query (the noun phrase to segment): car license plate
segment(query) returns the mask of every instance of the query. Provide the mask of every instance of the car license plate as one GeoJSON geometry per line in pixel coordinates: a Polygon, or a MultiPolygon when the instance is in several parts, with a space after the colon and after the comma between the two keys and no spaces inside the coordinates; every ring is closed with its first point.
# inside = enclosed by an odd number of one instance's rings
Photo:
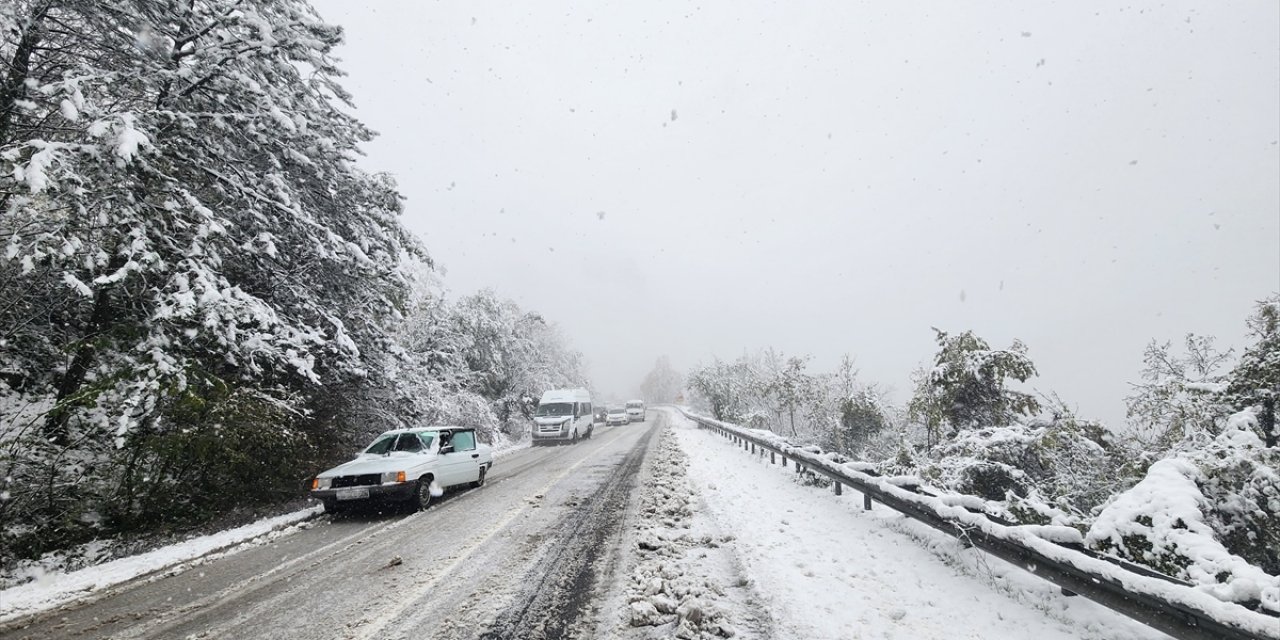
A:
{"type": "Polygon", "coordinates": [[[338,489],[336,493],[336,498],[339,500],[343,500],[364,499],[370,497],[369,489],[361,487],[362,488],[350,488],[338,489]]]}

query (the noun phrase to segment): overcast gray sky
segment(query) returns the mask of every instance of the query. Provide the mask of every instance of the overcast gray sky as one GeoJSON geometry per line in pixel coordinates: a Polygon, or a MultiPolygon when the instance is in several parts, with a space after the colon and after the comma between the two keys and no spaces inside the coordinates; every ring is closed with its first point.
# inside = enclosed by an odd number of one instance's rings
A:
{"type": "Polygon", "coordinates": [[[1021,337],[1042,374],[1034,386],[1058,393],[1086,416],[1119,421],[1146,342],[1196,331],[1239,346],[1253,302],[1280,288],[1280,7],[1272,0],[1221,3],[999,2],[548,2],[504,3],[318,0],[321,16],[346,28],[348,44],[340,51],[360,117],[383,135],[367,147],[366,168],[394,172],[407,199],[406,223],[423,237],[455,295],[489,287],[558,323],[589,360],[598,388],[629,396],[661,353],[679,368],[768,346],[814,356],[814,370],[830,369],[844,352],[855,355],[864,379],[892,385],[898,402],[907,400],[909,372],[934,354],[932,327],[974,330],[998,347],[1021,337]]]}

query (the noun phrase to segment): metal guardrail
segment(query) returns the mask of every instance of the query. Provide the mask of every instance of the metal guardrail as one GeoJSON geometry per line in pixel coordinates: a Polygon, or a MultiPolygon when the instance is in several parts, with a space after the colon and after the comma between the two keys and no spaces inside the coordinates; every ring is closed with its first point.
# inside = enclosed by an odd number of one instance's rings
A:
{"type": "Polygon", "coordinates": [[[966,511],[967,518],[941,513],[933,496],[921,492],[918,487],[897,486],[875,476],[843,468],[803,448],[769,442],[742,428],[681,410],[682,414],[700,425],[731,439],[750,451],[770,452],[771,459],[779,455],[785,468],[789,457],[799,474],[806,469],[832,480],[838,496],[846,485],[862,493],[866,510],[875,501],[1056,584],[1069,593],[1078,594],[1180,640],[1256,640],[1262,638],[1280,639],[1280,618],[1228,603],[1244,612],[1245,624],[1221,620],[1194,604],[1212,596],[1196,590],[1189,584],[1139,565],[1097,553],[1086,548],[1018,534],[1018,527],[994,521],[990,516],[966,511]],[[1130,575],[1121,578],[1079,565],[1113,565],[1130,575]],[[1144,582],[1151,588],[1143,591],[1136,583],[1144,582]]]}

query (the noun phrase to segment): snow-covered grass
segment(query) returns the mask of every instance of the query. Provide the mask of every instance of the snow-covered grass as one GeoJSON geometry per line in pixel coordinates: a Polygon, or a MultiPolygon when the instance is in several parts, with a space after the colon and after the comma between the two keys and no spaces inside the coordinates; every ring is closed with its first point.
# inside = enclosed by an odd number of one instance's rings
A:
{"type": "Polygon", "coordinates": [[[681,446],[689,455],[689,480],[695,491],[702,494],[711,516],[725,529],[739,532],[734,542],[750,579],[774,615],[779,637],[830,638],[1062,638],[1153,639],[1165,636],[1084,599],[1063,597],[1052,585],[927,528],[881,506],[865,513],[856,493],[840,496],[798,483],[793,469],[770,464],[767,456],[756,458],[671,412],[681,446]]]}
{"type": "Polygon", "coordinates": [[[244,544],[259,544],[294,532],[306,521],[322,512],[322,507],[316,506],[283,515],[265,519],[233,529],[196,538],[141,554],[123,558],[71,572],[50,572],[37,575],[33,581],[0,591],[0,623],[58,607],[86,596],[126,582],[244,544]]]}

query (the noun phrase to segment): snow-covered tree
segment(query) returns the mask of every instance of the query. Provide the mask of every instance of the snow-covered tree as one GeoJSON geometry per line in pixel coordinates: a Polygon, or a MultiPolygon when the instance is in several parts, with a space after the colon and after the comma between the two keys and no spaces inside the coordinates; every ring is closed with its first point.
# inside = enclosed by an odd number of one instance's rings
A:
{"type": "Polygon", "coordinates": [[[489,289],[459,300],[453,311],[452,321],[463,342],[461,354],[470,372],[466,387],[490,401],[501,423],[508,427],[516,417],[529,418],[541,393],[550,388],[587,387],[587,380],[582,371],[581,355],[570,347],[557,328],[547,322],[538,314],[524,311],[512,301],[500,299],[489,289]]]}
{"type": "Polygon", "coordinates": [[[41,414],[4,415],[0,428],[7,431],[5,519],[33,525],[48,540],[105,514],[125,521],[163,513],[163,494],[200,508],[193,500],[244,500],[267,494],[261,472],[283,479],[310,472],[318,444],[349,427],[351,402],[383,375],[389,330],[403,313],[406,289],[399,264],[422,250],[399,222],[400,198],[392,179],[356,168],[360,145],[373,134],[354,118],[330,51],[342,40],[339,28],[323,23],[304,0],[14,0],[0,7],[0,236],[5,244],[0,263],[0,359],[5,391],[41,414]],[[189,472],[230,479],[222,494],[177,494],[189,472]],[[214,443],[243,443],[228,459],[214,443]],[[93,512],[105,502],[116,515],[93,512]]]}
{"type": "Polygon", "coordinates": [[[356,169],[357,146],[372,134],[351,116],[330,52],[342,36],[301,0],[198,0],[180,3],[121,0],[55,2],[34,0],[12,5],[1,54],[10,70],[0,97],[0,192],[9,287],[56,284],[55,330],[31,323],[15,328],[29,345],[38,333],[57,366],[39,377],[56,402],[44,426],[45,436],[62,445],[70,442],[78,419],[122,437],[140,426],[159,428],[159,406],[174,393],[223,381],[251,380],[266,398],[284,401],[286,386],[367,373],[361,350],[381,343],[386,319],[397,315],[404,291],[396,266],[402,254],[420,250],[397,220],[401,201],[390,178],[356,169]]]}
{"type": "Polygon", "coordinates": [[[641,385],[641,393],[646,401],[652,403],[666,403],[673,402],[684,386],[683,376],[671,367],[668,357],[664,355],[658,358],[652,370],[646,375],[641,385]]]}
{"type": "Polygon", "coordinates": [[[1017,416],[1035,414],[1039,409],[1039,403],[1029,394],[1008,388],[1008,379],[1024,382],[1037,374],[1035,367],[1027,355],[1025,345],[1016,339],[1007,350],[992,350],[986,342],[969,330],[954,336],[935,329],[939,349],[932,369],[917,378],[917,389],[910,405],[913,418],[940,428],[945,424],[948,435],[954,436],[963,429],[1009,425],[1017,416]]]}
{"type": "Polygon", "coordinates": [[[1153,341],[1146,347],[1141,382],[1133,385],[1135,390],[1126,400],[1129,422],[1144,453],[1159,455],[1174,447],[1185,438],[1212,438],[1219,430],[1218,422],[1231,412],[1226,410],[1219,395],[1225,380],[1225,368],[1231,357],[1231,351],[1221,351],[1216,348],[1214,338],[1187,334],[1184,339],[1182,354],[1175,352],[1169,342],[1161,343],[1153,341]]]}
{"type": "Polygon", "coordinates": [[[787,417],[791,435],[798,435],[795,419],[797,410],[801,409],[805,404],[813,401],[817,392],[817,381],[805,371],[808,357],[793,357],[783,359],[781,366],[775,369],[767,383],[768,392],[776,401],[778,407],[787,417]]]}
{"type": "Polygon", "coordinates": [[[1259,430],[1267,447],[1280,447],[1280,429],[1276,417],[1276,406],[1280,398],[1280,292],[1258,303],[1256,310],[1248,322],[1250,343],[1243,351],[1239,361],[1229,374],[1225,391],[1229,402],[1241,407],[1252,406],[1257,408],[1259,430]]]}
{"type": "Polygon", "coordinates": [[[530,417],[542,392],[548,389],[587,386],[580,354],[573,350],[554,325],[487,290],[450,302],[429,270],[418,270],[411,309],[397,336],[393,394],[402,410],[402,418],[411,422],[462,424],[477,427],[486,441],[495,440],[500,426],[513,435],[524,428],[524,420],[530,417]]]}
{"type": "Polygon", "coordinates": [[[755,408],[759,406],[764,386],[748,357],[744,356],[737,361],[730,363],[715,359],[710,364],[697,367],[687,375],[687,385],[692,393],[694,405],[709,410],[716,419],[760,427],[768,427],[758,419],[759,415],[755,408]]]}

